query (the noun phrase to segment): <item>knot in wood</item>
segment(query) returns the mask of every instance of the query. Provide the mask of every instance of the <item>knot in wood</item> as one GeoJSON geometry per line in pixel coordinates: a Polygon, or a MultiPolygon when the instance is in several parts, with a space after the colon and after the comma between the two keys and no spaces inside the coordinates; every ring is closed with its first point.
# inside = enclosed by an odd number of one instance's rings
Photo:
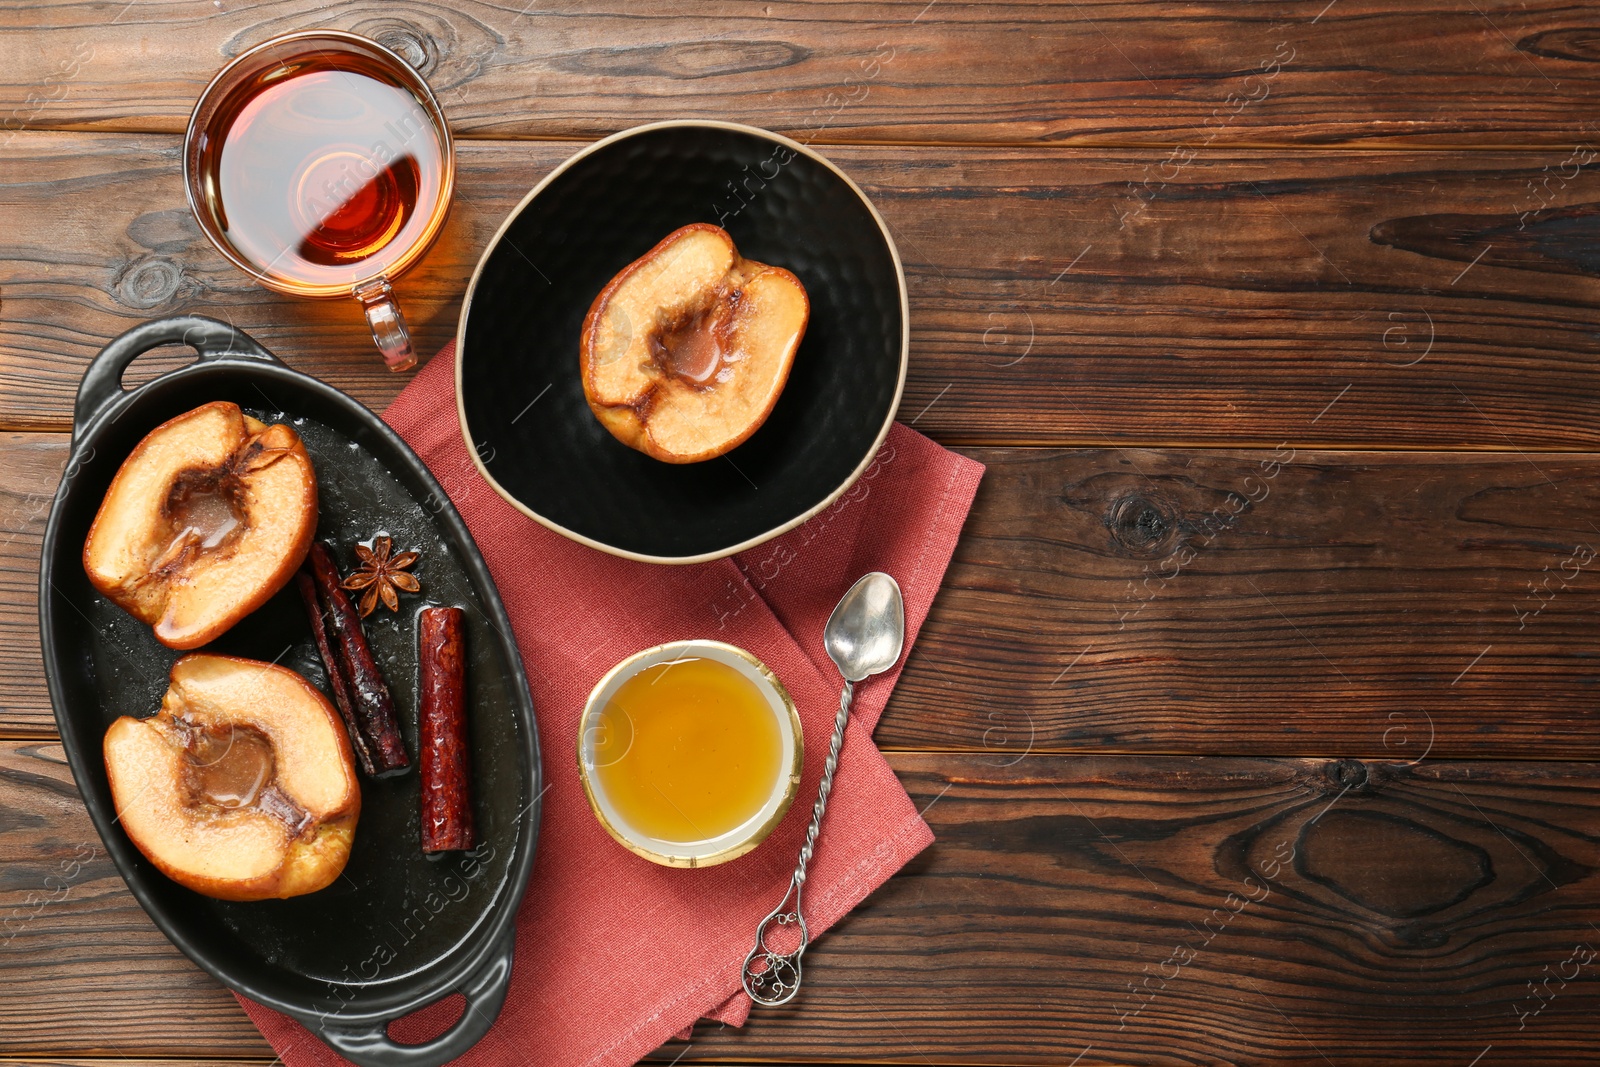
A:
{"type": "Polygon", "coordinates": [[[149,310],[167,303],[177,294],[183,282],[183,271],[173,260],[157,256],[147,256],[130,262],[120,270],[112,286],[112,293],[119,302],[128,307],[141,310],[149,310]]]}
{"type": "Polygon", "coordinates": [[[438,44],[432,36],[420,28],[401,19],[391,18],[377,18],[362,22],[356,31],[369,37],[397,54],[419,73],[425,76],[433,72],[439,65],[440,52],[438,44]]]}
{"type": "Polygon", "coordinates": [[[1171,515],[1157,503],[1138,495],[1121,497],[1112,504],[1107,516],[1106,524],[1114,539],[1124,547],[1144,554],[1167,540],[1176,525],[1171,515]]]}
{"type": "Polygon", "coordinates": [[[1515,44],[1518,51],[1546,57],[1582,62],[1600,62],[1600,33],[1589,27],[1569,27],[1543,31],[1522,38],[1515,44]]]}
{"type": "Polygon", "coordinates": [[[1324,773],[1336,791],[1365,792],[1371,783],[1367,767],[1361,760],[1347,758],[1337,760],[1325,766],[1324,773]]]}

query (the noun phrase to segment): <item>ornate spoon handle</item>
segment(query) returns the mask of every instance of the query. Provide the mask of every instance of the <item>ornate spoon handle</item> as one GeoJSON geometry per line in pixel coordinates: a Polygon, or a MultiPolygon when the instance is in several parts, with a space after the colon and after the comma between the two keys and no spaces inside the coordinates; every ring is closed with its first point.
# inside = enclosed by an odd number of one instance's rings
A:
{"type": "Polygon", "coordinates": [[[807,870],[830,794],[853,698],[853,683],[845,681],[819,791],[804,843],[799,854],[797,866],[786,893],[775,908],[758,925],[755,943],[745,960],[742,975],[744,989],[755,1004],[777,1007],[788,1002],[797,994],[802,976],[801,959],[810,941],[801,905],[802,892],[807,870]],[[786,954],[769,947],[767,936],[774,923],[779,926],[798,924],[799,946],[786,954]]]}

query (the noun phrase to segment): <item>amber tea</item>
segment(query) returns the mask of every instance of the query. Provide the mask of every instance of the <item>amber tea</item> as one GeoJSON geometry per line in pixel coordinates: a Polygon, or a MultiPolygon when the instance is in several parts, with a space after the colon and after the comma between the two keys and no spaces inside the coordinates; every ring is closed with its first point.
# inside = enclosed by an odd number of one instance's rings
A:
{"type": "Polygon", "coordinates": [[[277,78],[259,77],[212,118],[200,147],[200,169],[224,236],[242,258],[286,288],[347,287],[364,278],[386,273],[422,236],[439,204],[444,155],[429,119],[410,92],[354,57],[343,58],[341,69],[319,69],[315,58],[277,78]]]}
{"type": "Polygon", "coordinates": [[[293,295],[319,297],[355,295],[365,307],[377,343],[392,367],[403,370],[415,361],[389,283],[424,253],[442,227],[453,184],[453,156],[447,126],[426,84],[403,60],[375,43],[352,34],[319,31],[289,35],[253,48],[222,70],[197,103],[184,150],[189,199],[202,228],[225,255],[267,287],[293,295]]]}

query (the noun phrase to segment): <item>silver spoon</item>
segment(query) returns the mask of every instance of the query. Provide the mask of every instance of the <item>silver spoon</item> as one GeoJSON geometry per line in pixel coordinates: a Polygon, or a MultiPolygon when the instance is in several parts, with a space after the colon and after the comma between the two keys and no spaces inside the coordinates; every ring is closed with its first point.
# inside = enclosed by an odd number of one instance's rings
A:
{"type": "Polygon", "coordinates": [[[783,899],[758,925],[755,944],[745,959],[742,976],[743,987],[755,1004],[776,1007],[794,999],[802,980],[801,959],[810,941],[800,902],[806,873],[830,794],[852,702],[854,684],[891,668],[899,658],[903,647],[905,625],[903,599],[898,582],[885,572],[870,572],[855,583],[832,612],[825,629],[825,648],[845,680],[817,799],[795,872],[783,899]],[[768,946],[768,932],[774,926],[798,925],[799,946],[786,954],[768,946]]]}

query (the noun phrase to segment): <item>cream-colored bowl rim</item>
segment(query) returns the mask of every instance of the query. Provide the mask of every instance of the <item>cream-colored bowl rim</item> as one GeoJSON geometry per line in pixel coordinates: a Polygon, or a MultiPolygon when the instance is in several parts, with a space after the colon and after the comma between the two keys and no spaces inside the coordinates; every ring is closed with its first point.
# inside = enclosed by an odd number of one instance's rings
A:
{"type": "MultiPolygon", "coordinates": [[[[669,564],[693,564],[723,558],[755,547],[796,527],[827,508],[859,479],[875,458],[892,426],[903,394],[909,359],[910,322],[908,292],[902,261],[888,227],[869,198],[854,181],[827,158],[797,141],[758,127],[716,120],[671,120],[637,126],[606,137],[571,156],[538,183],[505,218],[480,257],[463,300],[456,337],[455,391],[459,421],[467,451],[480,476],[514,508],[550,529],[570,539],[609,554],[645,562],[669,564]],[[538,513],[515,497],[491,475],[479,455],[467,420],[462,391],[462,368],[465,350],[465,330],[477,285],[487,262],[509,227],[526,206],[556,178],[585,157],[620,140],[657,130],[677,127],[725,129],[764,138],[809,157],[835,173],[856,194],[877,225],[894,263],[902,317],[902,337],[899,372],[894,397],[879,432],[861,462],[834,491],[808,510],[785,523],[728,548],[691,556],[659,556],[626,550],[596,540],[568,528],[538,513]]],[[[576,374],[577,353],[572,354],[576,374]]]]}
{"type": "Polygon", "coordinates": [[[588,802],[597,820],[613,839],[634,854],[660,865],[681,868],[698,868],[718,865],[745,855],[761,844],[787,813],[797,792],[804,765],[804,738],[797,710],[787,690],[775,674],[751,653],[728,643],[704,639],[677,641],[650,647],[627,657],[606,673],[591,691],[580,719],[576,747],[579,776],[588,802]],[[783,792],[774,812],[744,837],[716,852],[701,856],[691,856],[657,851],[647,847],[608,819],[596,795],[596,784],[591,780],[584,758],[583,738],[602,709],[599,697],[617,678],[638,673],[641,663],[654,657],[673,656],[680,658],[708,649],[717,650],[743,660],[753,667],[772,695],[776,695],[785,710],[793,736],[793,755],[783,781],[783,792]]]}

